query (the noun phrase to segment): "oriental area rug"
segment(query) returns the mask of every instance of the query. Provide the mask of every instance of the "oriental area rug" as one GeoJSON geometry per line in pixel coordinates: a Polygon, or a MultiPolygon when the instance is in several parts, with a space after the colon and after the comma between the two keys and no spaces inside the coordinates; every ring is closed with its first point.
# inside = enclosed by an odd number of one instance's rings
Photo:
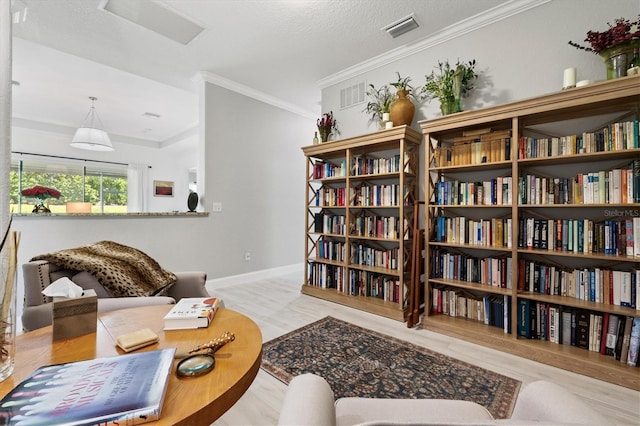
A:
{"type": "Polygon", "coordinates": [[[438,353],[422,347],[330,317],[326,317],[263,344],[262,369],[287,384],[294,376],[305,373],[314,373],[326,379],[337,398],[345,397],[454,399],[472,401],[484,406],[497,419],[510,417],[521,383],[516,380],[438,353]]]}

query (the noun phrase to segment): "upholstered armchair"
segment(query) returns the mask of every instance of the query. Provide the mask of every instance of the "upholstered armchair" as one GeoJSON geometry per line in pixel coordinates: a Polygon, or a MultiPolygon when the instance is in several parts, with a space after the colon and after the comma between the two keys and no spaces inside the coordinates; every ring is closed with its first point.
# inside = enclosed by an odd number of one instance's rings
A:
{"type": "Polygon", "coordinates": [[[172,304],[184,297],[208,297],[209,295],[205,287],[206,273],[202,272],[176,272],[177,280],[174,285],[169,288],[167,296],[131,297],[113,297],[98,281],[95,277],[88,272],[63,269],[56,265],[43,260],[35,260],[22,265],[24,285],[24,308],[22,316],[22,323],[24,331],[29,331],[52,324],[52,307],[51,298],[44,296],[41,292],[53,282],[62,277],[67,277],[84,289],[94,289],[98,297],[98,312],[103,312],[135,307],[162,304],[172,304]]]}
{"type": "Polygon", "coordinates": [[[549,425],[604,425],[612,422],[592,409],[589,405],[567,390],[553,383],[540,380],[528,384],[522,388],[517,396],[511,418],[495,420],[483,406],[470,401],[435,399],[393,399],[350,397],[340,398],[336,401],[330,385],[322,377],[309,373],[295,376],[289,384],[279,418],[278,425],[315,426],[384,426],[394,425],[413,426],[440,425],[505,425],[509,424],[528,425],[542,424],[549,425]]]}

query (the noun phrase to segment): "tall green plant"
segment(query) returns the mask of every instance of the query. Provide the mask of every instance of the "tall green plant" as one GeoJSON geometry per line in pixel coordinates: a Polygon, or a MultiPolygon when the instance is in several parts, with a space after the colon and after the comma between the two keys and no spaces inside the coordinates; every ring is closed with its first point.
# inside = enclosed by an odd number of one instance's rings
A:
{"type": "Polygon", "coordinates": [[[370,99],[363,111],[371,115],[370,122],[375,123],[382,121],[382,115],[389,112],[390,106],[395,98],[395,94],[392,93],[388,85],[384,85],[377,89],[373,84],[369,84],[369,90],[367,91],[367,95],[370,99]]]}
{"type": "Polygon", "coordinates": [[[476,63],[475,59],[467,62],[457,62],[453,68],[447,60],[443,62],[439,61],[435,71],[426,76],[426,82],[422,89],[422,91],[428,99],[438,98],[441,103],[450,102],[463,97],[467,97],[469,93],[473,88],[473,81],[478,76],[475,70],[476,63]]]}

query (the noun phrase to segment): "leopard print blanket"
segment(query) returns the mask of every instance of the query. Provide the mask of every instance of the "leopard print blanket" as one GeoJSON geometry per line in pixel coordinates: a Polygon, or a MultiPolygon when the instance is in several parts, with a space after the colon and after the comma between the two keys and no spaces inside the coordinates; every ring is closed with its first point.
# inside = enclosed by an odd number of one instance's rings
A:
{"type": "Polygon", "coordinates": [[[110,241],[101,241],[94,244],[37,256],[31,260],[45,260],[66,269],[77,271],[87,271],[94,275],[103,287],[109,291],[115,297],[132,297],[166,295],[167,291],[177,280],[176,275],[161,268],[156,261],[140,250],[110,241]]]}

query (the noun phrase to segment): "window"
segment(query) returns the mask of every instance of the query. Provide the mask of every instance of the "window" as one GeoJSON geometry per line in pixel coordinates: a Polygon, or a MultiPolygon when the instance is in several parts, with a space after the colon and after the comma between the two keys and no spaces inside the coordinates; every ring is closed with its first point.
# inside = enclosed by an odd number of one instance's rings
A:
{"type": "Polygon", "coordinates": [[[48,156],[40,156],[24,154],[12,160],[10,175],[10,190],[11,210],[16,213],[31,213],[36,200],[19,194],[22,190],[37,185],[51,187],[57,189],[61,194],[60,199],[48,199],[48,205],[52,213],[66,213],[65,202],[78,201],[90,202],[92,206],[91,213],[127,213],[127,165],[96,162],[48,156]]]}

